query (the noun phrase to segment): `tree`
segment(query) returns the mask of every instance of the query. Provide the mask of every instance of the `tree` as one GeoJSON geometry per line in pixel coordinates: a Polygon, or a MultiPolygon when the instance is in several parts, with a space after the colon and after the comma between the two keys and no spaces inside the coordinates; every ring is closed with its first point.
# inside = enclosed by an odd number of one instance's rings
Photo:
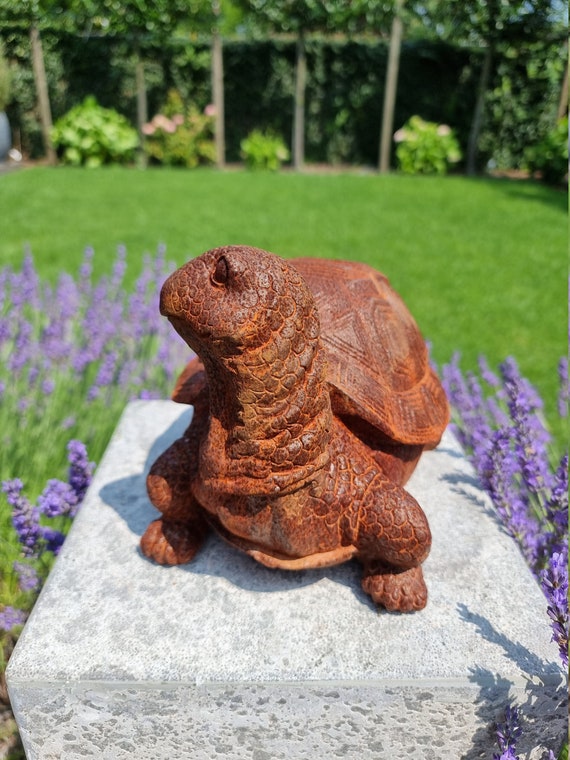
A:
{"type": "Polygon", "coordinates": [[[51,0],[4,0],[0,5],[0,20],[29,30],[30,52],[37,96],[43,143],[47,159],[50,164],[56,164],[56,154],[51,138],[52,118],[41,37],[41,28],[57,28],[62,16],[68,9],[67,4],[51,0]]]}
{"type": "Polygon", "coordinates": [[[292,137],[293,166],[298,170],[303,169],[305,157],[305,99],[307,75],[306,44],[306,35],[311,32],[326,30],[334,21],[334,16],[339,5],[351,5],[347,2],[319,2],[315,0],[240,0],[243,7],[255,16],[255,21],[262,29],[282,33],[292,33],[296,35],[296,49],[294,111],[292,137]]]}
{"type": "Polygon", "coordinates": [[[379,156],[379,169],[382,174],[388,172],[390,167],[390,152],[392,141],[399,63],[403,30],[403,24],[401,14],[404,0],[396,0],[392,24],[389,53],[389,57],[386,78],[379,156]]]}
{"type": "Polygon", "coordinates": [[[423,33],[477,49],[482,49],[484,53],[480,72],[478,89],[469,138],[467,156],[467,174],[474,174],[476,170],[479,140],[485,117],[487,94],[497,67],[497,58],[511,55],[513,51],[532,50],[536,44],[551,44],[553,37],[564,41],[566,34],[564,22],[565,7],[557,0],[452,0],[444,4],[436,0],[426,0],[420,3],[411,3],[417,24],[421,25],[423,33]]]}

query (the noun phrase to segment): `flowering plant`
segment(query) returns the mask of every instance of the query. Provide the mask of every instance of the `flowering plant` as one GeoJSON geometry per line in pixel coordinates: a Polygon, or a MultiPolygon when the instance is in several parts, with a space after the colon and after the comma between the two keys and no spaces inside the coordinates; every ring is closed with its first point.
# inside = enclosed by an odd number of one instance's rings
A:
{"type": "Polygon", "coordinates": [[[151,121],[143,126],[143,134],[145,135],[144,148],[149,157],[158,163],[171,166],[183,166],[194,169],[197,165],[213,163],[215,159],[215,146],[213,140],[214,119],[215,113],[212,106],[208,106],[202,114],[193,106],[185,108],[180,95],[172,89],[168,95],[166,103],[161,112],[155,115],[151,121]]]}
{"type": "MultiPolygon", "coordinates": [[[[86,448],[81,441],[71,440],[67,446],[69,466],[67,482],[51,478],[34,506],[23,493],[24,485],[19,478],[3,481],[1,487],[12,510],[12,523],[21,547],[21,558],[12,565],[17,575],[19,587],[22,592],[39,591],[43,578],[37,571],[42,565],[45,570],[46,566],[42,561],[46,552],[57,555],[64,541],[66,532],[84,497],[91,480],[94,464],[88,460],[86,448]],[[68,518],[63,522],[52,524],[56,518],[68,518]]],[[[25,619],[25,611],[7,605],[0,614],[0,629],[9,631],[25,619]]]]}
{"type": "Polygon", "coordinates": [[[394,134],[394,139],[398,146],[396,151],[399,167],[403,172],[410,174],[437,174],[442,175],[447,173],[450,165],[458,162],[462,156],[459,144],[453,130],[447,125],[425,121],[420,117],[414,114],[405,125],[394,134]]]}
{"type": "Polygon", "coordinates": [[[127,264],[127,252],[122,246],[118,251],[112,274],[95,280],[93,276],[93,249],[87,249],[77,277],[63,273],[54,285],[40,282],[30,254],[25,257],[21,271],[14,271],[8,267],[0,270],[0,468],[3,478],[17,477],[24,470],[32,475],[31,489],[39,491],[51,473],[66,465],[62,453],[69,438],[80,438],[97,457],[101,454],[126,399],[145,397],[165,397],[187,353],[183,344],[160,316],[158,305],[160,287],[173,267],[165,263],[164,249],[153,260],[147,258],[131,293],[126,292],[123,285],[127,264]]]}

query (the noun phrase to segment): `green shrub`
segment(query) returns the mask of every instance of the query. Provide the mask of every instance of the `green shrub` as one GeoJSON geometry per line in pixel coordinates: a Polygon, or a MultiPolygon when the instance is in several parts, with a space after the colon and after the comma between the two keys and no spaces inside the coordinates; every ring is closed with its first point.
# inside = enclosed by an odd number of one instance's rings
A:
{"type": "Polygon", "coordinates": [[[142,127],[145,136],[144,149],[148,156],[154,161],[167,166],[184,166],[188,168],[194,168],[200,165],[213,163],[216,157],[215,146],[213,139],[214,118],[209,105],[202,114],[193,106],[185,107],[179,93],[171,89],[168,94],[166,103],[160,113],[156,114],[150,122],[142,127]]]}
{"type": "Polygon", "coordinates": [[[446,174],[450,164],[457,163],[462,156],[458,141],[450,127],[444,124],[439,125],[433,122],[424,121],[421,117],[415,115],[393,136],[398,145],[396,152],[399,168],[404,172],[410,174],[446,174]]]}
{"type": "Polygon", "coordinates": [[[540,172],[543,180],[548,183],[553,184],[560,183],[568,173],[568,117],[563,117],[558,122],[555,128],[548,133],[540,142],[526,151],[526,158],[530,170],[540,172]]]}
{"type": "Polygon", "coordinates": [[[4,48],[0,39],[0,112],[4,111],[10,99],[11,81],[10,73],[6,59],[4,56],[4,48]]]}
{"type": "Polygon", "coordinates": [[[258,169],[276,171],[279,169],[282,163],[289,160],[290,154],[281,137],[269,129],[265,132],[255,129],[248,136],[240,142],[241,154],[248,168],[258,170],[258,169]]]}
{"type": "Polygon", "coordinates": [[[133,160],[138,142],[136,130],[132,128],[127,119],[116,111],[99,106],[94,96],[87,96],[82,103],[74,107],[58,120],[52,129],[52,139],[64,163],[79,166],[95,167],[111,163],[126,163],[133,160]]]}

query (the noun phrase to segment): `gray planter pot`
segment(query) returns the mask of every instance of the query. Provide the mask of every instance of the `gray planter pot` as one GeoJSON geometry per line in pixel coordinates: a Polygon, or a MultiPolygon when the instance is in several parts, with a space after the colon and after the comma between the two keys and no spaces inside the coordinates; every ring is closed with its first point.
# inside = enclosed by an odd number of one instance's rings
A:
{"type": "Polygon", "coordinates": [[[11,132],[9,122],[5,112],[0,112],[0,162],[6,159],[12,146],[11,141],[11,132]]]}

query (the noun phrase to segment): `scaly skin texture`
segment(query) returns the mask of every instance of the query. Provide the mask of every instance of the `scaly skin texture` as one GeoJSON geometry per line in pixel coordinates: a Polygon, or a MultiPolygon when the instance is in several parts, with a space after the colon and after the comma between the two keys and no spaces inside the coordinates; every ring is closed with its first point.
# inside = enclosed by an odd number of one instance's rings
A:
{"type": "MultiPolygon", "coordinates": [[[[318,274],[328,262],[290,264],[267,252],[241,246],[212,250],[186,264],[166,281],[161,294],[161,311],[198,355],[180,377],[173,398],[194,405],[194,416],[188,431],[153,464],[147,483],[149,497],[163,515],[149,526],[140,543],[145,556],[169,565],[191,561],[210,528],[261,563],[280,569],[301,569],[335,564],[356,556],[363,566],[363,588],[375,602],[390,610],[409,611],[423,609],[428,598],[421,567],[431,545],[429,526],[420,505],[403,488],[424,447],[435,445],[447,421],[447,405],[424,355],[410,358],[408,375],[401,345],[390,366],[383,369],[367,359],[359,369],[370,374],[375,385],[395,396],[377,402],[363,397],[356,380],[357,392],[350,397],[351,367],[339,353],[329,315],[323,316],[327,328],[322,337],[316,300],[326,305],[318,274]],[[433,401],[443,407],[433,412],[433,401]]],[[[380,328],[391,339],[418,345],[418,331],[401,302],[384,297],[388,283],[370,269],[346,263],[346,272],[361,289],[372,283],[373,308],[398,324],[380,328]]],[[[338,262],[331,262],[334,279],[339,277],[338,262]]]]}

